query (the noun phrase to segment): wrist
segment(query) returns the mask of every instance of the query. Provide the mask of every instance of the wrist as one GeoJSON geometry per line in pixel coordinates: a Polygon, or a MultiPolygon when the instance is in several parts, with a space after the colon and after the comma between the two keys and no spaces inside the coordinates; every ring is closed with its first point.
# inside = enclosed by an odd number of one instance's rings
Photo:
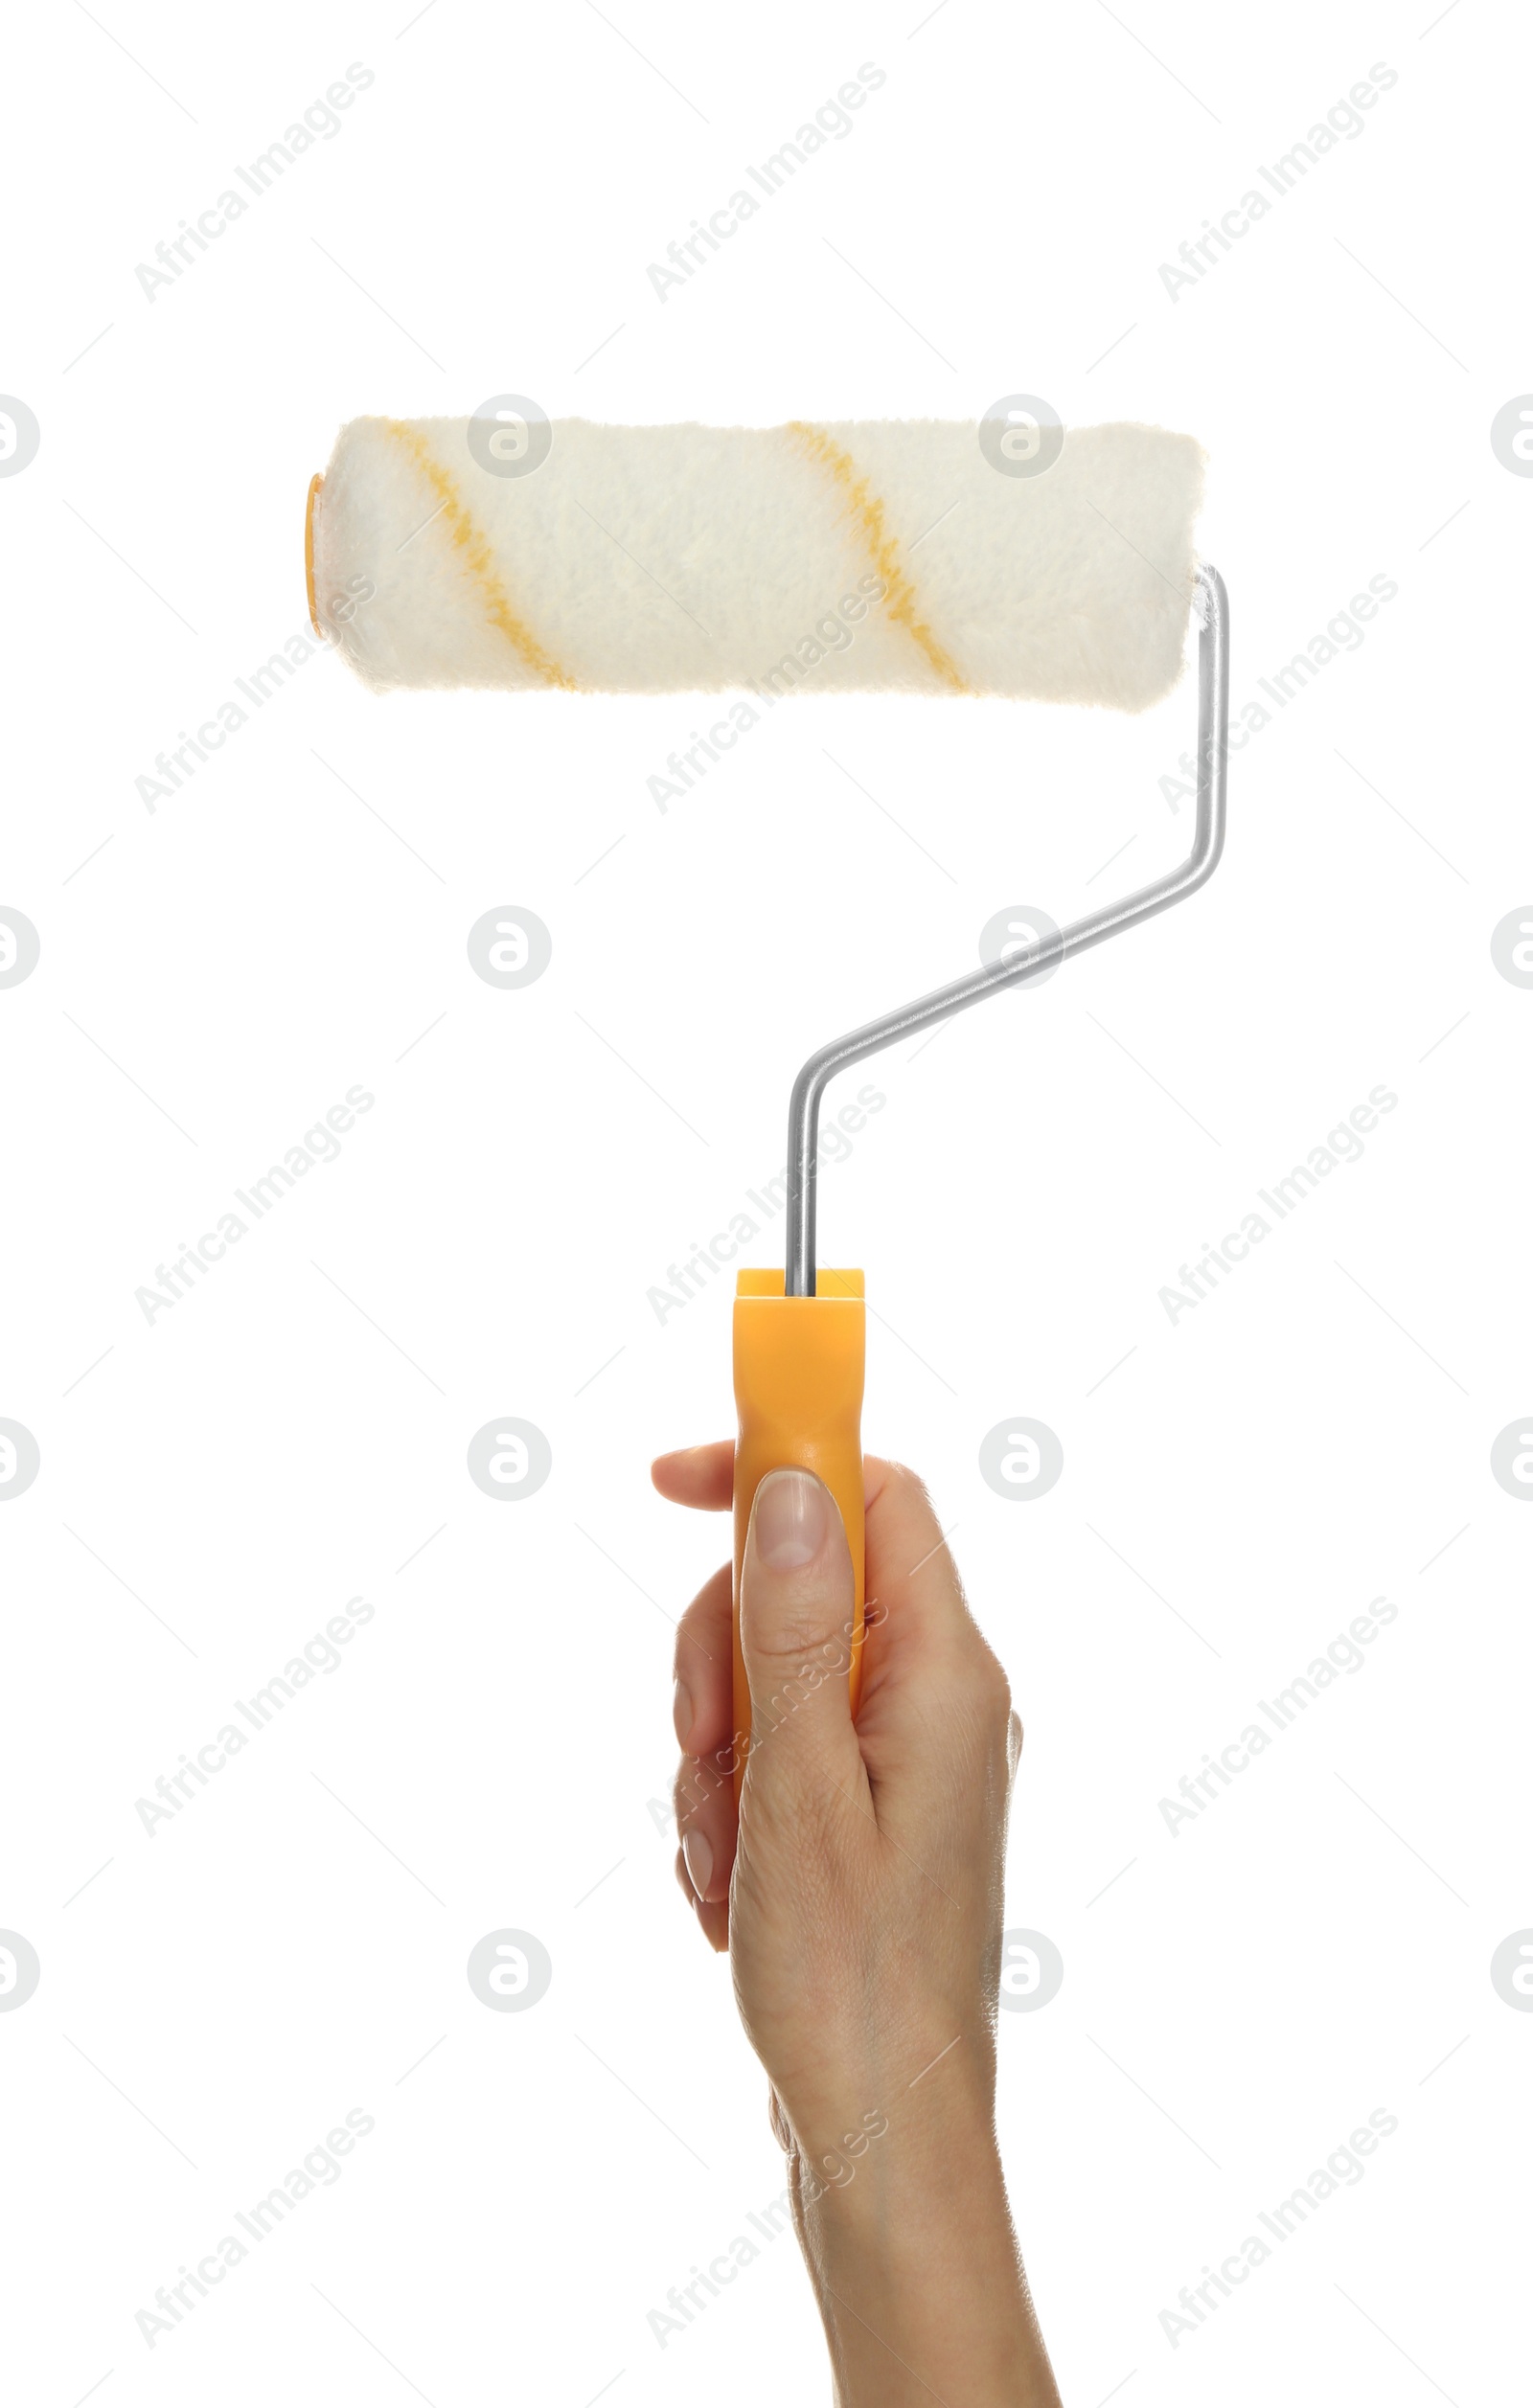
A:
{"type": "Polygon", "coordinates": [[[838,2408],[893,2408],[907,2401],[928,2407],[933,2393],[957,2408],[1057,2408],[1057,2398],[1033,2313],[1011,2220],[984,2070],[938,2066],[950,2077],[923,2100],[921,2083],[829,2147],[794,2147],[791,2168],[796,2224],[820,2307],[835,2372],[838,2408]]]}
{"type": "Polygon", "coordinates": [[[806,2217],[823,2219],[827,2234],[854,2239],[866,2226],[881,2224],[897,2203],[902,2217],[940,2215],[956,2179],[1000,2177],[994,2125],[994,2069],[988,2049],[976,2055],[967,2040],[958,2040],[912,2079],[869,2077],[837,2085],[841,2100],[867,2099],[860,2113],[817,2112],[812,2120],[792,2117],[794,2191],[806,2217]]]}

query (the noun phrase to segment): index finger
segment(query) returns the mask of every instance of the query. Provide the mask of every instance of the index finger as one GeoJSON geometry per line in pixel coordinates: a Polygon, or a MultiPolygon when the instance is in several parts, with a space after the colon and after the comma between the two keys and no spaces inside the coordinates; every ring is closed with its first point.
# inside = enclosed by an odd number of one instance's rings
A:
{"type": "Polygon", "coordinates": [[[668,1500],[700,1510],[719,1511],[732,1505],[735,1443],[727,1440],[661,1454],[652,1465],[652,1482],[659,1493],[668,1500]]]}
{"type": "MultiPolygon", "coordinates": [[[[651,1474],[653,1487],[669,1501],[706,1511],[725,1511],[732,1504],[735,1447],[728,1440],[666,1452],[653,1460],[651,1474]]],[[[864,1458],[865,1505],[870,1511],[887,1488],[894,1467],[875,1457],[864,1458]]]]}

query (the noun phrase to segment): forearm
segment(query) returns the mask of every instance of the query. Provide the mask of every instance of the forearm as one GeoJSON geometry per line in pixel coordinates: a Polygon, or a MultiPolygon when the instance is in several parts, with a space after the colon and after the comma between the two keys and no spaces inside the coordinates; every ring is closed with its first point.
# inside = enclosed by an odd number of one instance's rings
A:
{"type": "Polygon", "coordinates": [[[841,2182],[814,2169],[835,2151],[795,2155],[793,2185],[798,2234],[818,2299],[832,2360],[836,2408],[928,2408],[935,2397],[947,2408],[1059,2408],[1059,2397],[1035,2317],[1009,2212],[1002,2172],[985,2103],[973,2099],[950,2116],[906,2104],[841,2182]]]}

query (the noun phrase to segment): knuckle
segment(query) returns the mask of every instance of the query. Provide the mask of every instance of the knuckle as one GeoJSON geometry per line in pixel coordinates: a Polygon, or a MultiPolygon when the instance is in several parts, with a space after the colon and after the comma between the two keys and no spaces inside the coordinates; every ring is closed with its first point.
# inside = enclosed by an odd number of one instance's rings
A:
{"type": "Polygon", "coordinates": [[[771,1627],[749,1633],[751,1654],[782,1674],[800,1670],[807,1675],[821,1671],[838,1660],[844,1669],[849,1660],[846,1646],[829,1624],[822,1607],[809,1606],[773,1617],[771,1627]]]}
{"type": "Polygon", "coordinates": [[[731,1568],[727,1565],[720,1566],[685,1608],[676,1624],[673,1661],[673,1677],[695,1683],[701,1675],[702,1668],[710,1659],[706,1639],[716,1586],[723,1581],[731,1568]]]}
{"type": "Polygon", "coordinates": [[[931,1514],[934,1524],[936,1519],[929,1491],[926,1482],[913,1468],[899,1461],[891,1461],[888,1466],[890,1484],[896,1488],[904,1501],[931,1514]]]}
{"type": "Polygon", "coordinates": [[[1011,1727],[1017,1718],[1013,1711],[1010,1682],[1002,1666],[988,1646],[981,1640],[970,1658],[965,1684],[970,1709],[981,1726],[1004,1749],[1009,1749],[1011,1727]]]}
{"type": "Polygon", "coordinates": [[[682,1833],[693,1824],[721,1784],[720,1778],[709,1765],[699,1760],[682,1758],[674,1783],[673,1801],[677,1831],[682,1833]]]}
{"type": "Polygon", "coordinates": [[[1023,1725],[1019,1715],[1014,1710],[1009,1716],[1006,1738],[1006,1756],[1008,1782],[1015,1781],[1020,1763],[1023,1745],[1023,1725]]]}
{"type": "Polygon", "coordinates": [[[752,1670],[751,1689],[754,1718],[767,1731],[786,1721],[794,1723],[801,1712],[817,1709],[836,1681],[845,1686],[848,1662],[844,1654],[826,1655],[812,1654],[758,1659],[752,1670]]]}
{"type": "Polygon", "coordinates": [[[976,1635],[976,1640],[969,1653],[969,1682],[975,1700],[994,1713],[1004,1722],[1011,1711],[1011,1692],[1009,1680],[1002,1665],[989,1645],[976,1635]]]}
{"type": "Polygon", "coordinates": [[[769,1668],[774,1677],[789,1677],[800,1672],[807,1678],[820,1676],[837,1666],[843,1672],[850,1667],[853,1616],[850,1582],[844,1602],[828,1595],[821,1583],[789,1583],[766,1608],[747,1591],[743,1602],[742,1637],[746,1657],[769,1668]]]}

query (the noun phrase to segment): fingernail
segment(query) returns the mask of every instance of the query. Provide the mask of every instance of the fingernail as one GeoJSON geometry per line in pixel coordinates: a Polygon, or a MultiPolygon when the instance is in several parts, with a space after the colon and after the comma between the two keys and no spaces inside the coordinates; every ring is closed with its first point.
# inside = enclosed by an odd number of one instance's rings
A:
{"type": "Polygon", "coordinates": [[[755,1544],[760,1560],[768,1568],[782,1573],[805,1568],[818,1556],[828,1533],[827,1492],[816,1479],[799,1469],[781,1469],[768,1474],[758,1488],[754,1519],[755,1544]]]}
{"type": "Polygon", "coordinates": [[[693,1829],[686,1832],[682,1840],[683,1853],[689,1877],[699,1900],[705,1899],[713,1866],[713,1851],[707,1837],[699,1830],[693,1829]]]}
{"type": "Polygon", "coordinates": [[[685,1747],[694,1721],[694,1712],[690,1692],[682,1680],[678,1677],[674,1684],[674,1723],[678,1745],[685,1747]]]}

